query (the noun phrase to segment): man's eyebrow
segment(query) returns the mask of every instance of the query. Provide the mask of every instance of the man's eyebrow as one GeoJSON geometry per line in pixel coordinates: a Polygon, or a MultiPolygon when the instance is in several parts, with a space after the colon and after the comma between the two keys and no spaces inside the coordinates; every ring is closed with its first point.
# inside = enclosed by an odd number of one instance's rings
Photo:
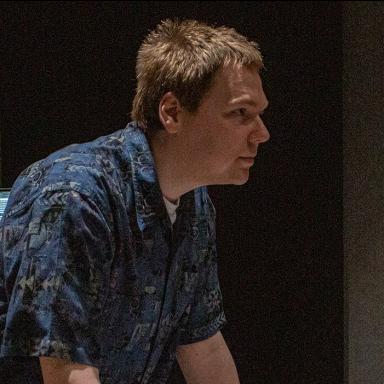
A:
{"type": "MultiPolygon", "coordinates": [[[[245,99],[238,98],[240,99],[236,99],[231,102],[232,105],[245,104],[258,108],[259,108],[259,104],[252,100],[247,98],[245,99]]],[[[269,106],[269,102],[267,100],[264,105],[263,103],[263,108],[259,109],[262,111],[265,111],[268,107],[269,106]]]]}

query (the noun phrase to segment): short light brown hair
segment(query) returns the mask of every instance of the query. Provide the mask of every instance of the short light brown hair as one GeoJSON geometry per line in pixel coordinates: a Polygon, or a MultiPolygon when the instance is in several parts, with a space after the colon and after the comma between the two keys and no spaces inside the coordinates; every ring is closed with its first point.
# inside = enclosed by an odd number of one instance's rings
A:
{"type": "Polygon", "coordinates": [[[159,102],[164,94],[169,91],[173,92],[183,107],[190,112],[196,111],[204,95],[209,89],[216,71],[222,66],[230,63],[253,66],[258,70],[263,67],[263,60],[257,44],[243,36],[230,27],[215,27],[193,20],[167,20],[161,22],[145,39],[139,49],[136,66],[136,72],[137,86],[131,114],[132,118],[137,121],[142,128],[150,130],[162,128],[158,113],[159,102]]]}

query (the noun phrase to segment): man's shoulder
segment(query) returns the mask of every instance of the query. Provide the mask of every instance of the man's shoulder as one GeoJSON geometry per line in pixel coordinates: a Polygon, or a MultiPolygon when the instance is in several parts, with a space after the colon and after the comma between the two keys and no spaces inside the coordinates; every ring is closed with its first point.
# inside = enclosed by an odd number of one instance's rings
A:
{"type": "Polygon", "coordinates": [[[111,195],[119,195],[124,188],[123,183],[128,183],[131,176],[131,169],[130,164],[132,151],[131,147],[132,125],[130,124],[125,128],[84,143],[72,144],[58,150],[27,167],[18,177],[13,185],[9,199],[9,205],[17,209],[27,205],[38,196],[49,194],[60,193],[64,191],[75,191],[93,200],[97,203],[107,199],[111,195]]]}

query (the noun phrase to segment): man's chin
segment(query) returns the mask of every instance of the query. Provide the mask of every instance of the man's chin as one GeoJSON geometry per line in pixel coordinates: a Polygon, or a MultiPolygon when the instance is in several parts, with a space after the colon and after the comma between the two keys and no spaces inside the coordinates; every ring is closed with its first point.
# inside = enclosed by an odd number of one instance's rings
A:
{"type": "Polygon", "coordinates": [[[243,185],[247,183],[249,179],[249,175],[247,178],[243,178],[242,180],[237,180],[231,183],[231,184],[236,185],[243,185]]]}
{"type": "Polygon", "coordinates": [[[239,185],[237,186],[244,185],[249,179],[249,172],[247,171],[240,175],[236,175],[229,178],[228,177],[222,180],[218,183],[216,184],[227,185],[239,185]]]}
{"type": "Polygon", "coordinates": [[[243,169],[237,174],[236,174],[232,184],[235,185],[243,185],[247,183],[249,179],[250,174],[249,172],[249,168],[245,168],[247,169],[243,169]]]}

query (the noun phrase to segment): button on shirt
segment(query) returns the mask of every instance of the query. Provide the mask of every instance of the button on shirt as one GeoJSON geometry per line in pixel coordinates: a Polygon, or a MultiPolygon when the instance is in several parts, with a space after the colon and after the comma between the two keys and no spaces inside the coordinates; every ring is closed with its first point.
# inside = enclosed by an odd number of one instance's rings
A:
{"type": "Polygon", "coordinates": [[[173,231],[160,189],[152,155],[145,135],[135,123],[130,123],[126,128],[88,143],[68,146],[33,164],[20,175],[14,184],[0,227],[0,314],[1,346],[0,357],[19,356],[50,356],[98,367],[101,382],[106,384],[141,383],[166,383],[173,364],[177,345],[196,342],[212,336],[226,323],[218,280],[215,241],[215,211],[204,186],[181,196],[173,231]]]}

